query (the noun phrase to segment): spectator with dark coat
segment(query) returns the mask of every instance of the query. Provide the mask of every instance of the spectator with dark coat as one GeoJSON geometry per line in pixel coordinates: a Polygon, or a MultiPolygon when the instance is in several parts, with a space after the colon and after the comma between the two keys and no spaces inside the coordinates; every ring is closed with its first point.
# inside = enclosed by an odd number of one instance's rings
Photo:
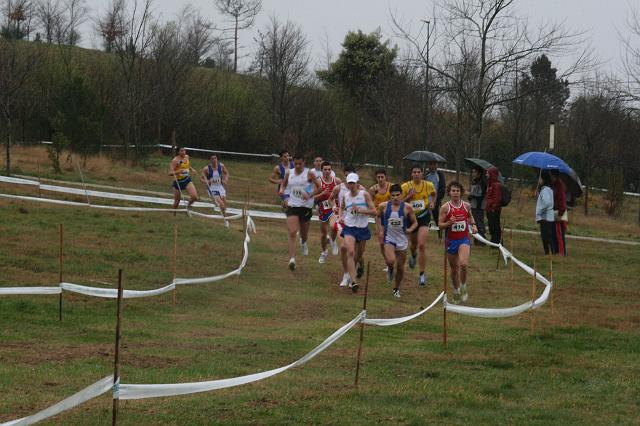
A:
{"type": "Polygon", "coordinates": [[[554,196],[554,200],[555,238],[559,254],[566,257],[566,240],[565,238],[567,222],[567,207],[566,186],[560,177],[558,170],[553,170],[551,173],[551,179],[554,196]]]}
{"type": "MultiPolygon", "coordinates": [[[[471,179],[470,192],[468,197],[470,204],[471,212],[477,226],[478,232],[482,237],[486,237],[484,221],[485,207],[485,198],[487,190],[487,186],[484,174],[484,170],[478,167],[474,167],[471,171],[471,179]]],[[[473,240],[476,245],[481,244],[478,240],[473,240]]]]}
{"type": "Polygon", "coordinates": [[[496,167],[490,167],[487,171],[487,190],[485,200],[485,208],[490,234],[491,232],[491,242],[496,243],[501,243],[501,227],[500,220],[502,204],[502,192],[500,187],[500,183],[498,178],[499,172],[496,167]]]}
{"type": "Polygon", "coordinates": [[[536,221],[540,227],[540,233],[545,254],[557,254],[558,250],[555,238],[554,209],[554,196],[552,188],[551,176],[548,171],[542,171],[539,178],[537,203],[536,204],[536,221]]]}

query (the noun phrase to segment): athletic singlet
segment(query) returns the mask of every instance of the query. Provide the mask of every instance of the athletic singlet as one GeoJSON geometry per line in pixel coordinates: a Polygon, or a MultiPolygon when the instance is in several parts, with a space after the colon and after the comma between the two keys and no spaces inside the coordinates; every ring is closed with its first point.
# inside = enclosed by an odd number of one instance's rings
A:
{"type": "Polygon", "coordinates": [[[223,189],[222,180],[223,175],[221,163],[218,163],[216,170],[209,163],[208,170],[207,174],[208,184],[210,191],[219,191],[222,187],[223,189]]]}
{"type": "Polygon", "coordinates": [[[375,189],[375,194],[373,199],[374,205],[377,208],[382,202],[389,201],[391,197],[390,192],[391,183],[387,183],[386,190],[384,193],[380,193],[378,189],[380,185],[376,184],[375,189]]]}
{"type": "Polygon", "coordinates": [[[386,207],[383,218],[384,234],[384,241],[395,244],[397,246],[404,246],[407,240],[406,229],[407,218],[404,213],[405,209],[405,202],[400,203],[398,211],[392,211],[392,203],[389,202],[386,207]]]}
{"type": "Polygon", "coordinates": [[[191,177],[190,170],[190,162],[188,157],[183,158],[178,161],[178,166],[174,170],[174,172],[178,181],[183,181],[191,177]]]}
{"type": "Polygon", "coordinates": [[[331,182],[327,183],[325,182],[323,177],[320,178],[321,187],[323,191],[328,193],[328,195],[324,195],[318,199],[318,206],[320,215],[325,215],[331,212],[332,208],[329,201],[329,198],[332,192],[336,185],[335,178],[331,177],[331,182]]]}
{"type": "Polygon", "coordinates": [[[344,196],[344,209],[345,213],[344,220],[344,225],[351,227],[365,228],[368,227],[368,215],[354,211],[354,207],[365,208],[369,208],[365,196],[365,190],[360,189],[354,197],[349,190],[344,196]]]}
{"type": "Polygon", "coordinates": [[[416,187],[414,185],[413,180],[411,180],[402,184],[403,198],[405,198],[411,189],[415,188],[416,192],[408,202],[412,205],[417,218],[426,217],[429,213],[429,202],[431,195],[435,195],[435,190],[432,183],[427,181],[422,180],[420,186],[416,187]]]}
{"type": "Polygon", "coordinates": [[[449,240],[457,240],[465,238],[468,235],[469,231],[468,221],[470,216],[465,204],[461,201],[459,206],[454,206],[450,201],[446,203],[448,208],[446,216],[447,221],[453,218],[454,222],[446,231],[446,238],[449,240]]]}
{"type": "MultiPolygon", "coordinates": [[[[281,161],[278,165],[279,175],[281,180],[284,179],[285,175],[287,171],[283,165],[281,161]]],[[[294,164],[292,160],[290,160],[289,165],[289,169],[287,170],[291,170],[294,169],[294,164]]],[[[280,189],[280,184],[278,184],[276,190],[279,191],[280,189]]],[[[288,194],[288,193],[285,188],[285,193],[288,194]]]]}
{"type": "Polygon", "coordinates": [[[289,207],[301,207],[312,208],[314,201],[311,195],[313,188],[313,184],[309,180],[309,168],[305,168],[300,174],[296,174],[295,169],[291,169],[287,172],[288,176],[288,184],[285,191],[290,195],[288,203],[289,207]],[[307,200],[303,198],[305,191],[309,196],[307,200]]]}

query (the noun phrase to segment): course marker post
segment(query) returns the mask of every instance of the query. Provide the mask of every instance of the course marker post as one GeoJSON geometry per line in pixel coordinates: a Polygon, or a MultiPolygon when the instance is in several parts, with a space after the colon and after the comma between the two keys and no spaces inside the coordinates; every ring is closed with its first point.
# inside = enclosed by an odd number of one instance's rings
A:
{"type": "MultiPolygon", "coordinates": [[[[355,379],[355,387],[358,388],[359,382],[359,373],[361,361],[362,350],[365,324],[364,323],[364,317],[360,324],[360,330],[359,343],[357,355],[357,361],[355,379]]],[[[366,308],[367,304],[368,290],[370,270],[370,260],[367,263],[367,270],[366,275],[364,295],[363,304],[363,309],[366,317],[366,308]]]]}
{"type": "Polygon", "coordinates": [[[443,344],[446,349],[447,345],[447,311],[446,307],[447,295],[447,262],[446,241],[445,244],[445,249],[443,252],[443,287],[444,299],[445,303],[443,303],[443,344]]]}
{"type": "MultiPolygon", "coordinates": [[[[177,233],[178,227],[177,223],[174,223],[173,230],[173,243],[172,264],[173,280],[175,284],[175,282],[177,271],[177,233]]],[[[177,298],[176,290],[176,286],[174,285],[172,296],[172,307],[175,308],[176,304],[176,296],[177,298]]]]}
{"type": "MultiPolygon", "coordinates": [[[[501,237],[499,243],[499,244],[503,245],[504,243],[504,233],[505,223],[503,220],[501,227],[501,234],[500,232],[501,237]]],[[[499,269],[500,262],[501,256],[501,252],[499,249],[497,252],[497,256],[496,269],[499,269]]]]}
{"type": "Polygon", "coordinates": [[[117,319],[116,326],[115,347],[114,372],[114,394],[112,410],[112,425],[114,426],[117,424],[117,420],[119,404],[118,392],[119,382],[119,356],[121,332],[122,306],[123,298],[122,269],[118,269],[118,286],[117,309],[117,319]]]}
{"type": "MultiPolygon", "coordinates": [[[[513,259],[510,259],[510,276],[511,282],[513,285],[514,265],[513,259]]],[[[513,228],[511,228],[510,231],[510,247],[509,249],[512,255],[513,255],[513,228]]]]}
{"type": "Polygon", "coordinates": [[[551,292],[550,297],[551,295],[551,310],[552,316],[555,312],[554,301],[555,284],[553,278],[553,258],[550,254],[549,259],[549,267],[550,281],[552,285],[551,292]]]}
{"type": "MultiPolygon", "coordinates": [[[[59,286],[63,281],[63,259],[64,255],[63,252],[64,230],[62,222],[59,226],[59,286]]],[[[59,295],[59,321],[62,321],[63,297],[63,292],[61,291],[59,295]]]]}
{"type": "Polygon", "coordinates": [[[534,313],[533,304],[535,300],[536,282],[537,275],[536,264],[536,259],[534,255],[533,264],[533,270],[531,290],[531,295],[532,307],[530,310],[530,332],[534,334],[535,328],[535,320],[534,313]]]}
{"type": "Polygon", "coordinates": [[[38,193],[40,198],[42,198],[41,188],[40,186],[41,184],[40,169],[39,161],[37,159],[37,168],[38,186],[38,193]]]}

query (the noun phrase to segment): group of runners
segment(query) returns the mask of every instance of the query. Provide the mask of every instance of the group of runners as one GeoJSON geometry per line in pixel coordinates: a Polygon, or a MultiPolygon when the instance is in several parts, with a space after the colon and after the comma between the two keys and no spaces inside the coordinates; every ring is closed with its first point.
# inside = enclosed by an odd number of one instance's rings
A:
{"type": "MultiPolygon", "coordinates": [[[[459,182],[450,182],[446,189],[450,199],[435,212],[436,189],[432,183],[424,179],[422,166],[414,165],[411,169],[411,179],[401,185],[389,182],[386,171],[382,169],[375,172],[376,183],[368,189],[363,186],[359,176],[352,166],[344,166],[342,179],[336,176],[331,164],[320,157],[315,157],[312,168],[307,168],[303,155],[290,156],[288,151],[281,151],[279,161],[268,180],[275,186],[285,212],[288,235],[288,266],[291,271],[296,271],[296,248],[299,240],[303,256],[309,255],[309,235],[311,220],[315,209],[320,221],[320,252],[319,263],[326,264],[331,255],[340,256],[343,274],[339,287],[347,287],[356,293],[365,270],[363,258],[367,241],[372,238],[369,226],[370,218],[375,218],[375,228],[378,245],[386,264],[387,281],[393,285],[393,296],[399,298],[407,256],[410,269],[419,268],[418,285],[423,287],[428,283],[426,271],[426,244],[432,217],[437,218],[437,228],[445,231],[445,246],[451,270],[454,303],[465,302],[468,297],[466,283],[470,249],[469,233],[478,232],[469,204],[461,199],[465,190],[459,182]]],[[[189,195],[188,208],[198,199],[197,191],[191,177],[197,171],[191,167],[186,150],[181,148],[171,162],[169,174],[173,178],[174,196],[174,209],[178,206],[185,190],[189,195]]],[[[226,204],[226,188],[229,178],[229,171],[213,154],[200,174],[200,179],[225,216],[226,204]]]]}

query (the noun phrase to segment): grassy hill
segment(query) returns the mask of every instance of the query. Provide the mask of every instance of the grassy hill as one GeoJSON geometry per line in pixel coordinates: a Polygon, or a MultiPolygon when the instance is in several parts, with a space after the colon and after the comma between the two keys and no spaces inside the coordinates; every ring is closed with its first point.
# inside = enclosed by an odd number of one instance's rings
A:
{"type": "MultiPolygon", "coordinates": [[[[359,390],[353,388],[358,332],[354,330],[307,365],[262,382],[209,393],[134,401],[121,401],[120,424],[323,423],[342,424],[401,423],[493,424],[497,423],[562,424],[636,423],[640,402],[638,354],[640,350],[640,289],[635,285],[640,272],[640,251],[637,247],[570,240],[570,257],[554,259],[554,313],[548,304],[535,312],[535,333],[529,333],[531,313],[506,319],[481,319],[449,314],[449,346],[443,349],[441,308],[399,327],[366,327],[359,390]]],[[[173,383],[227,378],[280,367],[300,357],[361,311],[363,294],[354,295],[337,288],[341,274],[337,257],[318,265],[318,224],[312,224],[311,256],[299,258],[299,269],[293,274],[286,269],[286,233],[282,221],[258,220],[246,271],[239,277],[207,285],[178,287],[177,306],[173,309],[170,295],[125,301],[120,374],[124,383],[173,383]]],[[[0,230],[3,236],[0,264],[2,286],[50,285],[58,281],[58,226],[65,225],[64,281],[108,288],[116,283],[118,267],[124,270],[125,289],[152,289],[171,282],[172,224],[179,226],[179,276],[204,276],[233,270],[240,260],[243,236],[240,222],[225,230],[221,223],[164,214],[135,214],[100,211],[0,200],[0,230]]],[[[115,301],[64,293],[64,321],[57,322],[57,296],[0,297],[0,422],[35,413],[113,372],[115,301]]],[[[419,289],[415,270],[408,274],[400,301],[394,300],[381,270],[383,263],[374,244],[369,245],[366,258],[372,262],[367,316],[380,318],[407,315],[430,303],[442,288],[442,253],[433,233],[428,243],[428,272],[431,285],[419,289]]],[[[530,299],[530,278],[516,269],[513,280],[502,264],[496,271],[496,252],[487,248],[472,249],[469,305],[485,307],[508,307],[530,299]]],[[[90,182],[167,192],[167,158],[154,156],[145,168],[129,166],[100,158],[90,158],[84,175],[90,182]]],[[[240,163],[223,159],[232,173],[230,199],[273,203],[273,189],[263,181],[270,168],[266,163],[240,163]]],[[[52,419],[53,424],[107,424],[111,416],[110,393],[52,419]]],[[[632,221],[582,218],[577,211],[571,232],[639,239],[632,221]]],[[[22,173],[36,174],[38,162],[42,176],[78,181],[74,167],[57,177],[46,171],[43,151],[37,147],[16,149],[16,163],[22,173]]],[[[548,275],[549,266],[537,237],[514,233],[514,252],[519,258],[548,275]]],[[[530,227],[534,203],[526,198],[505,211],[507,222],[530,227]]],[[[0,183],[0,192],[34,195],[35,190],[0,183]]]]}

